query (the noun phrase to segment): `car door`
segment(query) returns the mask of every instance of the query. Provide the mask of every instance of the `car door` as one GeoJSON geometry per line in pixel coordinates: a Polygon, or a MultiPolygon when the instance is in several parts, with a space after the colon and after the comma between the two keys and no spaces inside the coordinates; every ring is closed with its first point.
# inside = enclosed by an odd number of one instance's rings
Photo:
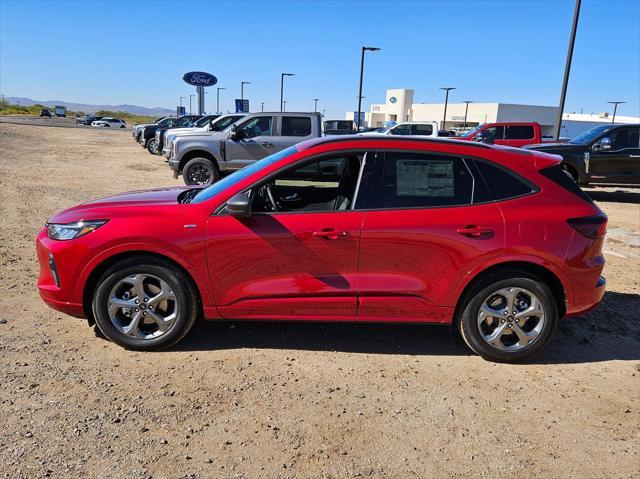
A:
{"type": "MultiPolygon", "coordinates": [[[[251,218],[241,219],[228,215],[224,210],[209,217],[206,229],[205,245],[210,278],[219,313],[222,317],[230,319],[269,319],[354,321],[356,317],[358,248],[364,211],[361,207],[355,208],[356,194],[361,165],[366,164],[365,153],[324,157],[311,163],[303,163],[249,189],[253,212],[251,218]]],[[[357,199],[360,205],[364,199],[361,194],[357,199]]]]}
{"type": "Polygon", "coordinates": [[[475,168],[459,156],[447,156],[439,154],[390,151],[385,154],[384,164],[376,175],[381,181],[378,194],[372,194],[362,227],[359,266],[359,292],[358,321],[445,322],[452,317],[452,292],[467,272],[483,261],[500,254],[504,247],[504,224],[498,206],[488,200],[487,191],[482,182],[471,171],[475,168]]]}
{"type": "Polygon", "coordinates": [[[278,135],[274,136],[271,140],[275,152],[277,152],[303,141],[313,138],[312,131],[312,118],[308,116],[299,116],[299,117],[287,115],[276,117],[278,135]]]}
{"type": "Polygon", "coordinates": [[[640,184],[640,128],[635,127],[619,128],[609,132],[592,146],[589,156],[589,182],[597,183],[640,184]],[[610,142],[610,147],[606,150],[602,145],[610,142]]]}
{"type": "Polygon", "coordinates": [[[507,125],[504,134],[504,139],[495,142],[495,143],[513,147],[520,147],[534,143],[535,135],[535,130],[533,125],[507,125]]]}
{"type": "Polygon", "coordinates": [[[225,142],[225,157],[228,169],[238,169],[243,167],[276,152],[274,146],[275,123],[273,115],[257,115],[250,118],[237,126],[237,139],[234,140],[229,138],[225,142]]]}

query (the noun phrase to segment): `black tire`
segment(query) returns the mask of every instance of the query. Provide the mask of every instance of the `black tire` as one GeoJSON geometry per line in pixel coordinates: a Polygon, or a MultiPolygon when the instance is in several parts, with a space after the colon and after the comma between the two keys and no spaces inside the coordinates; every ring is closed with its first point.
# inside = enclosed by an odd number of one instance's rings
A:
{"type": "Polygon", "coordinates": [[[535,276],[526,272],[518,271],[507,271],[481,278],[465,295],[459,308],[458,327],[462,337],[467,345],[477,354],[489,361],[509,363],[520,361],[531,356],[536,353],[545,345],[555,328],[558,317],[558,307],[552,292],[544,282],[535,276]],[[505,351],[489,344],[483,337],[478,324],[478,314],[484,300],[494,292],[509,287],[523,288],[534,294],[542,304],[544,311],[544,322],[537,338],[533,341],[520,349],[512,351],[505,351]]]}
{"type": "Polygon", "coordinates": [[[151,138],[147,143],[146,147],[149,153],[153,155],[157,155],[158,154],[158,150],[157,149],[158,143],[156,139],[155,138],[151,138]]]}
{"type": "Polygon", "coordinates": [[[197,318],[200,307],[198,297],[190,281],[185,277],[184,273],[170,263],[159,259],[144,257],[133,257],[119,262],[113,265],[102,275],[97,284],[92,301],[92,307],[97,326],[104,335],[113,342],[127,349],[142,351],[150,351],[168,348],[180,341],[189,331],[197,318]],[[109,314],[109,299],[113,288],[125,278],[137,274],[152,275],[167,283],[175,295],[175,305],[176,317],[172,324],[167,331],[155,338],[140,339],[126,335],[115,326],[109,314]]]}
{"type": "Polygon", "coordinates": [[[185,165],[182,172],[184,183],[189,186],[196,185],[209,185],[218,181],[220,175],[217,167],[212,160],[204,157],[197,157],[188,161],[185,165]]]}

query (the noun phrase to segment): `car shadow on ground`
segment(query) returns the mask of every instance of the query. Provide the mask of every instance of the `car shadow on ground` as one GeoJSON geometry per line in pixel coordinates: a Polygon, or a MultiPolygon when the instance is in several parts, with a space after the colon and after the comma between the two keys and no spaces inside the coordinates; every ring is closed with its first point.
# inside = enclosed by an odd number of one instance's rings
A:
{"type": "Polygon", "coordinates": [[[624,191],[624,190],[608,191],[593,189],[588,189],[584,191],[592,200],[602,202],[627,203],[636,204],[640,204],[640,188],[636,191],[624,191]]]}
{"type": "MultiPolygon", "coordinates": [[[[178,351],[194,351],[220,349],[262,348],[378,354],[400,354],[434,356],[467,356],[473,354],[466,346],[456,332],[452,333],[449,327],[417,324],[325,323],[234,321],[199,321],[187,337],[172,349],[178,351]]],[[[619,360],[640,360],[640,295],[611,292],[607,292],[601,305],[594,311],[585,315],[562,320],[549,343],[539,354],[528,360],[523,364],[564,364],[619,360]]]]}

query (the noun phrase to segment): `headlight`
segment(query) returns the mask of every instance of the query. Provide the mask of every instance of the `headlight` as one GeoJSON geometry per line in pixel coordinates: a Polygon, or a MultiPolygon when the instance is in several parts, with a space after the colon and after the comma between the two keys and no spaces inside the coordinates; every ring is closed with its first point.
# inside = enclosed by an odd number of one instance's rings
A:
{"type": "Polygon", "coordinates": [[[62,224],[46,223],[48,237],[55,240],[69,240],[81,237],[95,230],[106,223],[109,220],[93,220],[89,221],[81,221],[74,223],[62,224]]]}

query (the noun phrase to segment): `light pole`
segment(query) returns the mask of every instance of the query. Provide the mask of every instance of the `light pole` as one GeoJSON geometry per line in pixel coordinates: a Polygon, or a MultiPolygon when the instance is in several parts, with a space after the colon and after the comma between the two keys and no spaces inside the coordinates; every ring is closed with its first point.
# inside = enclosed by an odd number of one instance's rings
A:
{"type": "Polygon", "coordinates": [[[244,109],[244,96],[243,92],[244,86],[245,84],[249,84],[252,82],[242,81],[241,82],[241,107],[243,111],[244,109]]]}
{"type": "Polygon", "coordinates": [[[280,100],[280,112],[284,111],[283,89],[284,83],[284,77],[287,76],[295,76],[295,74],[289,73],[281,73],[281,77],[280,100]]]}
{"type": "Polygon", "coordinates": [[[196,95],[191,94],[190,96],[189,94],[190,103],[190,107],[189,114],[192,115],[192,98],[196,95]]]}
{"type": "Polygon", "coordinates": [[[578,22],[581,3],[581,0],[576,0],[571,33],[567,55],[561,92],[559,108],[557,117],[555,137],[557,141],[560,136],[562,118],[565,102],[566,94],[570,72],[575,40],[578,22]]]}
{"type": "Polygon", "coordinates": [[[225,90],[227,88],[221,87],[217,87],[217,104],[216,113],[219,114],[220,114],[220,92],[221,90],[225,90]]]}
{"type": "Polygon", "coordinates": [[[612,123],[616,122],[615,121],[615,120],[617,109],[618,104],[622,104],[627,103],[624,101],[610,101],[606,103],[613,104],[614,106],[614,110],[613,114],[612,123]]]}
{"type": "Polygon", "coordinates": [[[317,112],[317,107],[319,99],[320,98],[315,98],[313,99],[314,101],[314,112],[317,112]]]}
{"type": "Polygon", "coordinates": [[[362,46],[361,57],[360,79],[359,83],[358,104],[357,116],[356,121],[356,130],[360,129],[361,104],[362,96],[363,75],[364,69],[364,60],[366,51],[372,51],[372,52],[381,50],[380,48],[374,47],[368,47],[362,46]]]}
{"type": "Polygon", "coordinates": [[[446,116],[448,101],[449,91],[457,89],[454,87],[441,87],[440,90],[444,90],[446,92],[445,99],[443,121],[441,128],[444,130],[445,128],[446,120],[446,116]]]}
{"type": "Polygon", "coordinates": [[[464,128],[466,131],[467,123],[467,119],[468,107],[469,103],[471,103],[474,101],[464,101],[464,102],[466,105],[465,109],[464,124],[464,128]]]}
{"type": "Polygon", "coordinates": [[[264,112],[264,102],[261,102],[261,112],[264,112]]]}
{"type": "Polygon", "coordinates": [[[287,103],[286,101],[282,101],[283,107],[281,111],[284,111],[282,112],[286,111],[286,103],[287,103]]]}
{"type": "Polygon", "coordinates": [[[179,100],[180,105],[180,109],[182,112],[182,100],[187,98],[185,97],[187,96],[180,96],[179,99],[180,97],[180,102],[179,100]]]}

